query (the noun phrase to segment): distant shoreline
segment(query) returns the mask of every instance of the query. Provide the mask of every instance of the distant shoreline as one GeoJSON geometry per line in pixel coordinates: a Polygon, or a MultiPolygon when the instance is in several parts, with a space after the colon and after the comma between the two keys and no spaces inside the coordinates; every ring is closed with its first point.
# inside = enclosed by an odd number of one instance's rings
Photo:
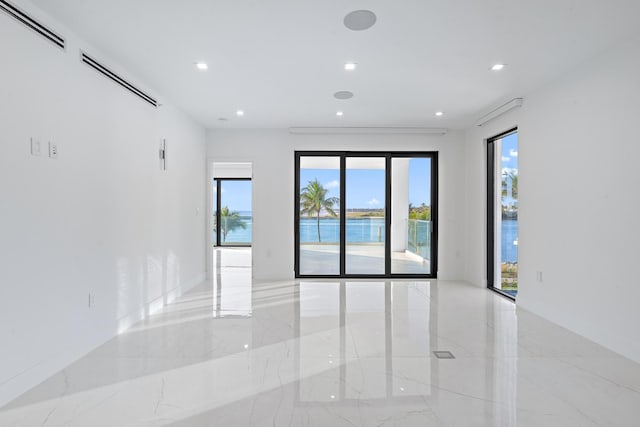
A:
{"type": "MultiPolygon", "coordinates": [[[[352,211],[346,211],[346,218],[384,218],[384,212],[380,211],[375,212],[363,211],[354,212],[352,211]]],[[[338,218],[333,216],[327,215],[321,215],[319,219],[335,219],[338,218]]],[[[317,216],[302,216],[299,218],[308,219],[317,219],[317,216]]]]}

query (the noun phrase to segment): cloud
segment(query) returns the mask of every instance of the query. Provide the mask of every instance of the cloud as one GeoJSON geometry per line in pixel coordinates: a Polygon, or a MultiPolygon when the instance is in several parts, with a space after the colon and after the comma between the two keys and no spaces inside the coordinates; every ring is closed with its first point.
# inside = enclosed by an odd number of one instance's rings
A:
{"type": "Polygon", "coordinates": [[[378,206],[380,203],[379,199],[378,201],[375,197],[368,201],[367,200],[367,204],[372,207],[374,206],[378,206]]]}
{"type": "Polygon", "coordinates": [[[518,157],[518,151],[517,151],[513,149],[512,148],[509,152],[510,156],[513,157],[518,157]]]}
{"type": "Polygon", "coordinates": [[[329,182],[324,185],[325,188],[330,189],[339,187],[340,184],[338,180],[334,180],[329,182]]]}
{"type": "Polygon", "coordinates": [[[502,170],[501,172],[503,175],[513,173],[514,175],[518,175],[518,169],[516,168],[502,168],[502,170]]]}
{"type": "Polygon", "coordinates": [[[507,161],[511,160],[511,157],[507,156],[502,156],[502,158],[501,158],[503,162],[507,162],[507,161]]]}

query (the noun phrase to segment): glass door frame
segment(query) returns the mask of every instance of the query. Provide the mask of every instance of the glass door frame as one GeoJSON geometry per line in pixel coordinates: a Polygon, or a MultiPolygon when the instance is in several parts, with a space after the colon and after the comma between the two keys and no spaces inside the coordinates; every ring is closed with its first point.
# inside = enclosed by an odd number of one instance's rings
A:
{"type": "Polygon", "coordinates": [[[496,274],[496,262],[495,257],[496,245],[500,243],[496,241],[496,237],[495,221],[497,213],[495,208],[497,192],[502,190],[496,188],[496,181],[495,176],[496,170],[496,157],[495,142],[513,134],[518,132],[518,128],[515,127],[487,139],[487,161],[486,178],[487,200],[486,199],[487,214],[486,218],[487,222],[486,227],[487,231],[486,246],[487,288],[508,298],[515,301],[515,297],[497,287],[495,282],[496,274]]]}
{"type": "Polygon", "coordinates": [[[221,244],[221,230],[219,225],[221,222],[221,215],[220,211],[222,192],[222,181],[252,181],[252,178],[231,178],[213,177],[213,187],[215,190],[216,203],[214,213],[215,235],[216,233],[214,247],[252,247],[253,232],[251,238],[251,243],[247,244],[221,244]]]}
{"type": "Polygon", "coordinates": [[[294,272],[296,278],[437,278],[438,247],[438,151],[294,151],[294,272]],[[300,169],[301,157],[340,157],[340,202],[339,213],[340,235],[340,265],[339,274],[329,274],[325,275],[313,274],[300,274],[300,169]],[[385,157],[385,274],[346,274],[346,203],[346,161],[347,157],[385,157]],[[430,178],[431,210],[431,249],[430,270],[429,274],[391,273],[391,196],[392,186],[391,179],[393,158],[429,158],[431,162],[430,178]]]}

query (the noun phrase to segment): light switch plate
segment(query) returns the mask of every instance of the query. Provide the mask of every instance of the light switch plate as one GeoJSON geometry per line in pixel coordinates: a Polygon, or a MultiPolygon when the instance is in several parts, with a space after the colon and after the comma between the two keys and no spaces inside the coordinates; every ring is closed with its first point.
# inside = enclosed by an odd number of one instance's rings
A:
{"type": "Polygon", "coordinates": [[[40,141],[34,138],[30,138],[30,144],[31,154],[34,156],[40,156],[41,154],[41,146],[40,141]]]}
{"type": "Polygon", "coordinates": [[[58,157],[58,150],[57,145],[51,142],[49,142],[49,157],[53,159],[57,159],[58,157]]]}

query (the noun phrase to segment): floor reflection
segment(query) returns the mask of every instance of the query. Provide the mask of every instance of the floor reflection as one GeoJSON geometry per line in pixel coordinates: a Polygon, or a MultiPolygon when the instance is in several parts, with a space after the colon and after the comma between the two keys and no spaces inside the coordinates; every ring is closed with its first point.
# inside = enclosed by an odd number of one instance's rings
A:
{"type": "MultiPolygon", "coordinates": [[[[315,378],[300,381],[297,395],[300,403],[310,403],[373,400],[379,399],[410,400],[416,396],[431,395],[431,363],[435,363],[429,356],[431,335],[430,322],[430,298],[431,286],[429,281],[407,282],[394,282],[343,281],[334,283],[300,282],[300,314],[297,324],[300,336],[317,332],[319,324],[328,328],[325,345],[328,370],[322,378],[324,384],[319,388],[315,378]],[[416,357],[409,369],[413,378],[407,381],[407,357],[416,357]],[[419,376],[423,381],[415,381],[419,376]],[[358,359],[367,358],[367,362],[358,359]]],[[[305,363],[317,356],[317,349],[299,346],[300,377],[304,379],[305,363]]]]}
{"type": "Polygon", "coordinates": [[[213,269],[216,273],[213,277],[213,313],[214,317],[240,316],[245,317],[251,316],[252,306],[251,248],[215,248],[213,252],[213,269]]]}
{"type": "Polygon", "coordinates": [[[43,425],[97,426],[102,425],[240,426],[509,425],[633,425],[640,414],[640,366],[515,306],[512,302],[489,291],[459,282],[441,282],[434,280],[380,280],[252,282],[249,249],[227,249],[215,251],[217,274],[161,311],[103,345],[0,410],[0,425],[22,426],[43,425]],[[456,359],[436,359],[433,351],[451,351],[456,359]]]}
{"type": "MultiPolygon", "coordinates": [[[[339,244],[300,244],[300,274],[305,275],[339,275],[340,251],[339,244]]],[[[346,249],[345,260],[347,274],[385,274],[385,250],[384,245],[374,244],[349,244],[346,249]]],[[[430,261],[407,251],[401,252],[392,251],[391,256],[391,273],[396,274],[421,274],[426,275],[430,274],[430,261]]]]}

